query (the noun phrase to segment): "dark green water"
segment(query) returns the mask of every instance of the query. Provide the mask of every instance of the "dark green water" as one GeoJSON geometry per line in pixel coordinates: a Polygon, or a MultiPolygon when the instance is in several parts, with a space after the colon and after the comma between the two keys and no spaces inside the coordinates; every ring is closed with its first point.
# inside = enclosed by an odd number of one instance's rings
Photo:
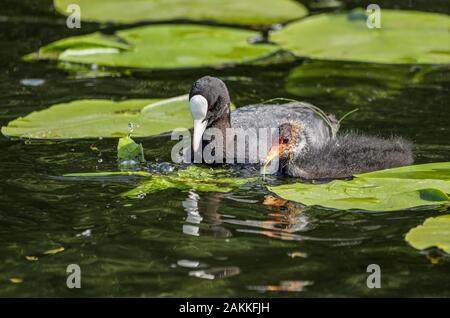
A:
{"type": "MultiPolygon", "coordinates": [[[[310,208],[303,210],[292,204],[285,207],[272,207],[262,204],[269,193],[260,182],[228,194],[183,192],[172,189],[149,195],[142,199],[124,199],[119,194],[139,184],[133,179],[94,181],[73,180],[61,177],[65,173],[117,170],[115,140],[79,140],[49,144],[7,140],[1,136],[0,145],[0,296],[182,296],[229,297],[252,296],[297,297],[358,296],[450,296],[450,285],[445,282],[450,270],[450,258],[433,251],[428,253],[415,250],[404,241],[404,235],[428,217],[450,212],[444,209],[382,213],[360,213],[310,208]],[[82,289],[71,290],[66,287],[66,266],[73,263],[80,264],[82,272],[82,289]],[[366,288],[367,265],[380,264],[382,272],[382,289],[374,290],[366,288]],[[200,270],[216,274],[213,280],[192,276],[200,270]],[[43,252],[63,246],[65,251],[52,255],[43,252]],[[21,278],[23,283],[11,283],[9,278],[21,278]],[[25,256],[38,256],[38,261],[27,260],[25,256]],[[91,145],[95,145],[102,154],[91,151],[91,145]],[[431,264],[430,256],[438,259],[437,264],[431,264]]],[[[76,33],[88,33],[96,29],[96,25],[84,24],[80,31],[66,30],[64,19],[53,12],[50,1],[2,1],[0,16],[0,125],[35,110],[43,109],[52,104],[83,98],[109,98],[114,99],[168,97],[186,93],[194,79],[207,74],[219,76],[227,82],[234,101],[238,106],[280,96],[306,100],[339,115],[359,106],[360,111],[345,121],[344,127],[387,136],[399,133],[416,143],[416,161],[420,163],[450,161],[449,131],[450,71],[448,67],[380,66],[363,64],[306,62],[301,60],[272,66],[175,72],[136,72],[129,76],[97,78],[78,77],[49,63],[24,63],[21,56],[37,49],[40,45],[76,33]],[[293,70],[305,64],[322,69],[315,76],[296,77],[293,70]],[[38,86],[30,86],[26,79],[42,79],[38,86]]],[[[165,162],[170,160],[170,145],[166,136],[142,139],[148,162],[165,162]]],[[[397,1],[397,7],[450,13],[444,1],[411,1],[397,1]]],[[[347,1],[350,7],[358,1],[347,1]]]]}

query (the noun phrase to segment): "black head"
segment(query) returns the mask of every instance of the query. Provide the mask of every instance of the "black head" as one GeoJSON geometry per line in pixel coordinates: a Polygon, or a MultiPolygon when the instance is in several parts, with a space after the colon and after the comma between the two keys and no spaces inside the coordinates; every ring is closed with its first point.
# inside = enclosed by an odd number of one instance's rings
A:
{"type": "Polygon", "coordinates": [[[226,84],[221,80],[215,77],[208,76],[204,76],[196,81],[192,86],[189,95],[189,100],[196,95],[200,95],[204,97],[208,104],[208,111],[212,112],[215,111],[219,111],[221,107],[229,106],[230,102],[230,98],[228,90],[226,84]]]}
{"type": "Polygon", "coordinates": [[[216,77],[206,76],[199,79],[193,84],[189,94],[190,109],[194,124],[193,150],[197,152],[200,147],[203,134],[206,128],[211,126],[216,122],[224,118],[229,124],[229,111],[230,98],[228,90],[224,82],[216,77]]]}

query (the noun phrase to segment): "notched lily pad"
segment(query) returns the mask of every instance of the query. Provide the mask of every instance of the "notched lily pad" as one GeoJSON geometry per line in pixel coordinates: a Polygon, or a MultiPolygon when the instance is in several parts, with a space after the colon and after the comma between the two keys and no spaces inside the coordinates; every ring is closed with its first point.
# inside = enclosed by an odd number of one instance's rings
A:
{"type": "Polygon", "coordinates": [[[133,124],[133,137],[140,137],[156,135],[171,131],[176,128],[191,128],[192,120],[187,103],[188,99],[187,95],[177,97],[165,99],[131,100],[117,102],[108,100],[77,100],[72,102],[54,105],[46,109],[33,112],[24,117],[20,117],[10,122],[1,129],[2,134],[9,137],[14,137],[36,139],[64,139],[110,137],[126,137],[129,133],[129,124],[133,124]]]}
{"type": "Polygon", "coordinates": [[[430,13],[412,11],[394,10],[383,9],[381,13],[381,29],[371,29],[367,27],[365,11],[358,10],[342,14],[323,14],[315,15],[291,24],[285,28],[272,34],[271,40],[300,57],[307,57],[316,59],[356,61],[395,64],[435,64],[450,63],[450,56],[448,26],[450,17],[444,14],[430,13]]]}
{"type": "Polygon", "coordinates": [[[248,40],[260,33],[252,31],[232,28],[195,25],[173,25],[164,24],[139,27],[118,31],[113,35],[103,35],[97,32],[91,34],[72,37],[53,42],[41,48],[38,52],[25,56],[25,60],[40,59],[46,59],[85,64],[94,64],[99,66],[133,68],[164,69],[171,69],[205,67],[219,67],[250,62],[267,57],[278,51],[278,46],[271,44],[250,44],[248,40]]]}
{"type": "Polygon", "coordinates": [[[268,189],[284,199],[298,202],[310,206],[321,206],[327,208],[346,210],[389,211],[401,210],[419,207],[450,204],[450,183],[448,176],[450,169],[450,162],[423,164],[384,170],[355,176],[352,181],[335,180],[325,184],[312,184],[296,183],[270,187],[268,189]]]}

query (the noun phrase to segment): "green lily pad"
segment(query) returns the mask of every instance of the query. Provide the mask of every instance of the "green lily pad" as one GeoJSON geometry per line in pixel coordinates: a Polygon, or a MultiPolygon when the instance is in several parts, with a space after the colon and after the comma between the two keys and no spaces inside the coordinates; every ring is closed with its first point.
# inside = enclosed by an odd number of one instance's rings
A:
{"type": "Polygon", "coordinates": [[[450,162],[442,162],[438,163],[432,163],[426,164],[405,166],[396,168],[388,169],[362,174],[356,175],[356,177],[369,178],[382,178],[405,179],[422,179],[437,180],[450,181],[450,162]]]}
{"type": "MultiPolygon", "coordinates": [[[[188,104],[188,95],[183,95],[174,98],[162,99],[129,100],[117,102],[106,100],[78,100],[67,103],[53,105],[46,109],[33,112],[24,117],[17,118],[1,128],[1,133],[8,137],[31,139],[41,139],[52,140],[109,137],[124,137],[130,134],[135,137],[145,137],[170,132],[176,128],[192,128],[192,119],[188,104]]],[[[234,110],[235,106],[231,104],[229,109],[234,110]]]]}
{"type": "Polygon", "coordinates": [[[204,168],[196,166],[190,166],[183,170],[178,170],[176,173],[168,175],[153,175],[150,179],[142,181],[140,186],[121,195],[128,197],[140,197],[144,195],[171,188],[186,191],[193,190],[201,192],[229,192],[253,180],[249,178],[230,177],[229,172],[222,169],[218,169],[204,168]]]}
{"type": "Polygon", "coordinates": [[[291,0],[279,0],[275,1],[269,0],[192,0],[188,1],[182,0],[109,0],[54,0],[54,6],[58,12],[65,15],[69,14],[66,10],[69,4],[78,4],[81,9],[81,20],[105,23],[132,23],[146,21],[188,20],[201,21],[210,21],[251,25],[267,25],[286,21],[302,17],[307,14],[307,9],[301,4],[291,0]]]}
{"type": "Polygon", "coordinates": [[[312,184],[296,183],[270,187],[270,191],[287,200],[295,201],[310,206],[321,206],[327,208],[346,210],[389,211],[401,210],[426,206],[449,204],[450,183],[448,176],[450,169],[450,162],[416,165],[384,170],[382,171],[357,175],[352,181],[335,180],[325,184],[312,184]]]}
{"type": "Polygon", "coordinates": [[[390,66],[379,64],[326,61],[312,60],[297,67],[292,70],[289,75],[285,86],[287,91],[292,94],[297,96],[310,98],[313,97],[320,97],[326,94],[344,101],[346,103],[358,106],[372,102],[374,100],[393,97],[401,93],[402,89],[417,82],[418,75],[422,74],[427,70],[422,70],[418,73],[409,66],[400,65],[390,66]]]}
{"type": "Polygon", "coordinates": [[[187,102],[187,94],[176,98],[164,99],[132,100],[117,102],[106,100],[79,100],[67,103],[54,105],[44,110],[32,112],[25,117],[20,117],[12,121],[1,129],[2,134],[9,137],[13,137],[37,139],[64,139],[110,137],[123,137],[129,134],[129,123],[133,124],[132,136],[141,137],[155,135],[170,131],[175,128],[182,127],[191,128],[192,120],[187,102]]]}
{"type": "Polygon", "coordinates": [[[275,45],[269,44],[250,44],[249,39],[259,34],[253,31],[232,28],[192,25],[151,25],[118,31],[113,35],[104,35],[98,32],[59,40],[42,47],[38,52],[25,56],[25,60],[36,59],[46,59],[85,64],[93,64],[101,66],[115,67],[161,69],[171,69],[205,67],[217,67],[250,62],[269,56],[280,49],[275,45]]]}
{"type": "Polygon", "coordinates": [[[429,218],[422,224],[410,230],[405,237],[406,241],[410,243],[414,248],[422,250],[427,248],[436,247],[442,250],[448,254],[450,254],[450,215],[445,215],[437,217],[429,218]]]}
{"type": "Polygon", "coordinates": [[[117,152],[118,160],[122,161],[126,161],[145,162],[143,148],[142,144],[138,144],[131,138],[129,136],[120,138],[118,144],[117,148],[117,152]]]}
{"type": "Polygon", "coordinates": [[[201,192],[229,192],[256,179],[254,178],[241,178],[234,176],[230,176],[230,171],[219,169],[205,168],[198,166],[188,166],[188,167],[169,174],[154,174],[147,172],[140,171],[110,172],[82,173],[77,173],[65,174],[64,177],[71,177],[95,179],[103,180],[108,177],[119,177],[128,176],[144,177],[145,179],[141,181],[141,185],[133,189],[122,194],[122,196],[136,198],[151,193],[172,188],[184,191],[195,190],[201,192]]]}
{"type": "Polygon", "coordinates": [[[365,11],[353,11],[347,14],[323,14],[312,16],[289,25],[285,28],[272,34],[271,40],[300,57],[307,57],[316,59],[354,61],[395,64],[394,63],[402,64],[429,63],[435,64],[450,63],[449,36],[448,31],[450,16],[443,14],[382,9],[381,14],[381,29],[371,29],[367,27],[365,11]]]}

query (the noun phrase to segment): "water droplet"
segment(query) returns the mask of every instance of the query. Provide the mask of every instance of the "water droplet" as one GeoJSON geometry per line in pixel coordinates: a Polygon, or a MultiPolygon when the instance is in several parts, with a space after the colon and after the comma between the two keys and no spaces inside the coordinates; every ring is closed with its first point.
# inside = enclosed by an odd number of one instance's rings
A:
{"type": "Polygon", "coordinates": [[[134,132],[135,126],[132,122],[129,122],[128,125],[128,136],[129,136],[134,132]]]}
{"type": "Polygon", "coordinates": [[[138,199],[144,199],[146,196],[146,194],[144,193],[139,193],[137,196],[138,199]]]}

